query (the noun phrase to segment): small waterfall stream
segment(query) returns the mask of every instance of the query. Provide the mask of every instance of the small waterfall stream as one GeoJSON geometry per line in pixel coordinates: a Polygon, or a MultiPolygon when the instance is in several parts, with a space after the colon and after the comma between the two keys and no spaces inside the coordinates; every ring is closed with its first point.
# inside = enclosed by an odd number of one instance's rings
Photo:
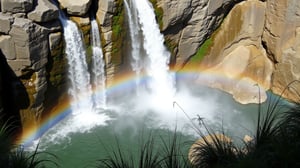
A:
{"type": "Polygon", "coordinates": [[[68,62],[68,75],[70,82],[69,93],[72,98],[72,108],[73,114],[77,113],[81,113],[85,111],[91,112],[93,110],[92,89],[90,83],[90,76],[88,71],[88,67],[86,61],[86,54],[85,49],[83,43],[82,36],[76,24],[67,18],[61,10],[60,12],[59,19],[62,24],[64,33],[66,55],[68,62]]]}
{"type": "Polygon", "coordinates": [[[106,94],[105,90],[106,88],[105,81],[106,83],[105,70],[105,64],[103,59],[103,55],[99,30],[99,28],[96,19],[93,18],[91,21],[91,39],[93,55],[92,58],[92,69],[93,77],[92,82],[94,90],[96,90],[95,95],[93,96],[96,108],[98,109],[101,108],[106,108],[106,94]]]}
{"type": "Polygon", "coordinates": [[[160,31],[159,27],[157,23],[154,11],[151,3],[147,0],[128,0],[128,2],[124,0],[128,18],[130,30],[130,35],[132,46],[133,69],[138,75],[142,68],[145,68],[146,74],[150,79],[147,83],[147,89],[150,90],[151,94],[158,98],[165,100],[171,100],[175,94],[176,90],[174,84],[175,86],[175,80],[172,74],[170,73],[169,68],[170,53],[169,53],[164,45],[164,38],[160,31]],[[141,46],[145,52],[145,57],[143,65],[141,62],[142,53],[140,51],[141,46]],[[140,30],[142,33],[142,40],[140,45],[140,38],[138,34],[140,30]],[[139,67],[142,65],[143,67],[139,67]]]}
{"type": "Polygon", "coordinates": [[[129,2],[131,2],[130,4],[126,1],[128,0],[124,0],[124,3],[128,20],[129,24],[129,28],[131,45],[131,54],[132,60],[131,65],[133,70],[136,74],[137,77],[136,82],[137,88],[138,88],[140,83],[139,78],[140,77],[143,65],[142,64],[142,59],[140,58],[141,54],[141,45],[140,38],[141,40],[140,27],[138,21],[137,13],[136,8],[134,3],[136,2],[132,1],[129,2]]]}

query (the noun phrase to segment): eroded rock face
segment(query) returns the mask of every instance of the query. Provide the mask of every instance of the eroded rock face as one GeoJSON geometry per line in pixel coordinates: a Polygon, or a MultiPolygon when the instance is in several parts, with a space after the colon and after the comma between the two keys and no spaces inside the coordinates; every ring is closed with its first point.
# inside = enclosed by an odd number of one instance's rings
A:
{"type": "Polygon", "coordinates": [[[28,18],[36,22],[46,22],[51,21],[57,19],[59,14],[58,9],[55,5],[51,3],[47,0],[40,0],[36,1],[37,4],[35,8],[32,12],[28,13],[28,18]]]}
{"type": "Polygon", "coordinates": [[[62,0],[58,0],[60,4],[62,7],[63,8],[67,9],[68,14],[72,15],[83,16],[86,14],[87,14],[88,11],[92,2],[92,0],[62,0]]]}
{"type": "Polygon", "coordinates": [[[164,15],[163,18],[163,31],[166,37],[171,44],[174,51],[172,51],[175,55],[176,59],[175,60],[176,65],[180,67],[192,56],[194,55],[199,47],[204,41],[207,36],[217,27],[218,27],[225,15],[231,7],[240,0],[204,0],[200,1],[196,0],[159,0],[158,4],[163,10],[164,15]]]}
{"type": "MultiPolygon", "coordinates": [[[[272,0],[268,0],[267,2],[266,23],[263,35],[263,40],[267,48],[268,53],[270,58],[275,62],[275,69],[272,80],[272,91],[277,94],[281,94],[286,87],[293,81],[300,80],[300,65],[299,67],[300,61],[300,3],[296,0],[284,0],[280,1],[272,0]]],[[[300,90],[300,82],[295,82],[284,92],[283,96],[295,101],[300,102],[300,96],[298,91],[300,90]]]]}
{"type": "MultiPolygon", "coordinates": [[[[265,3],[259,1],[251,0],[240,3],[233,8],[224,21],[221,26],[211,37],[212,43],[207,54],[204,58],[201,64],[205,72],[212,73],[218,73],[223,75],[225,79],[210,79],[208,85],[228,92],[232,94],[234,99],[243,104],[252,103],[258,103],[266,100],[266,93],[263,91],[269,89],[271,85],[271,76],[273,72],[273,63],[268,57],[261,43],[261,37],[263,33],[265,12],[265,3]],[[259,92],[261,93],[259,98],[259,92]]],[[[200,77],[198,82],[204,82],[200,77]]]]}
{"type": "MultiPolygon", "coordinates": [[[[17,0],[19,1],[11,0],[1,0],[0,25],[0,48],[3,54],[3,60],[1,57],[1,66],[3,62],[6,65],[5,72],[9,72],[12,79],[5,84],[10,85],[8,93],[13,92],[7,106],[13,106],[17,112],[20,112],[23,128],[30,127],[38,124],[41,114],[44,110],[45,93],[48,88],[46,66],[48,62],[49,50],[49,39],[48,35],[55,32],[60,32],[61,28],[58,22],[58,10],[50,1],[42,0],[17,0]]],[[[57,53],[56,54],[61,55],[61,53],[57,53]]]]}
{"type": "Polygon", "coordinates": [[[34,69],[32,70],[37,70],[43,67],[47,63],[48,49],[48,41],[47,34],[43,29],[42,27],[32,22],[31,20],[27,19],[20,18],[16,18],[14,23],[10,32],[10,36],[12,37],[14,43],[16,55],[17,60],[13,60],[9,62],[9,63],[18,76],[22,76],[22,67],[25,66],[30,66],[34,69]],[[26,61],[28,65],[20,64],[14,64],[13,62],[23,61],[22,60],[26,61]]]}
{"type": "Polygon", "coordinates": [[[30,12],[28,11],[32,10],[33,4],[33,0],[1,0],[1,11],[4,12],[19,13],[30,12]]]}

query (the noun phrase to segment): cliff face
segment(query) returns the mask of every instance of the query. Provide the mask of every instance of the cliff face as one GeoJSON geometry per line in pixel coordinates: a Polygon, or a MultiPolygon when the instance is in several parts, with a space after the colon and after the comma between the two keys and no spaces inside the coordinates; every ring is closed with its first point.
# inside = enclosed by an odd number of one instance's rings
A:
{"type": "Polygon", "coordinates": [[[169,47],[172,51],[173,55],[173,63],[180,67],[182,67],[187,61],[190,58],[196,53],[198,48],[213,31],[219,26],[223,19],[232,7],[241,0],[220,0],[216,1],[212,0],[201,0],[203,1],[195,0],[158,0],[157,5],[162,8],[163,12],[163,23],[162,30],[165,35],[167,43],[169,43],[169,47]]]}
{"type": "Polygon", "coordinates": [[[60,30],[60,25],[55,21],[58,17],[58,11],[56,7],[47,0],[41,0],[37,1],[29,0],[2,0],[1,2],[0,23],[0,48],[4,55],[9,66],[8,68],[13,72],[16,78],[9,83],[7,80],[7,84],[12,85],[14,91],[15,89],[17,99],[15,103],[10,105],[18,105],[21,101],[25,102],[28,98],[28,105],[20,107],[21,119],[24,126],[31,125],[37,122],[44,109],[43,100],[44,102],[44,95],[47,89],[46,70],[46,65],[48,61],[49,51],[49,43],[52,43],[49,38],[52,34],[60,30]],[[26,97],[19,96],[23,92],[27,93],[26,97]]]}
{"type": "MultiPolygon", "coordinates": [[[[151,0],[154,7],[161,30],[165,37],[165,41],[172,54],[172,64],[176,70],[193,65],[205,72],[220,72],[227,80],[210,79],[205,81],[200,77],[197,81],[230,92],[236,100],[242,103],[258,102],[258,86],[265,89],[270,89],[279,95],[291,81],[299,80],[300,67],[298,66],[300,50],[300,6],[297,0],[283,0],[279,2],[272,0],[244,0],[151,0]]],[[[7,68],[0,73],[0,112],[4,110],[5,100],[2,93],[5,89],[3,85],[6,81],[6,72],[12,72],[9,89],[14,91],[14,96],[19,98],[12,100],[17,104],[22,104],[18,107],[24,127],[37,123],[47,104],[57,100],[66,90],[66,71],[67,63],[64,54],[64,45],[62,28],[58,20],[58,8],[48,0],[1,0],[0,23],[0,46],[7,68]]],[[[107,81],[112,81],[115,75],[122,70],[122,66],[127,59],[123,51],[127,31],[124,16],[123,0],[85,0],[76,2],[71,0],[59,0],[59,7],[65,10],[72,20],[76,22],[83,32],[84,40],[88,50],[90,43],[90,13],[95,14],[99,23],[105,60],[107,81]]],[[[283,95],[291,100],[300,101],[297,92],[300,87],[300,83],[294,83],[283,95]]],[[[266,99],[266,94],[262,92],[262,100],[266,99]]]]}
{"type": "MultiPolygon", "coordinates": [[[[300,50],[299,46],[300,42],[300,5],[298,1],[294,0],[281,0],[283,1],[268,0],[266,4],[266,10],[267,8],[265,24],[263,35],[263,42],[267,50],[268,55],[271,60],[273,60],[275,67],[272,78],[272,84],[271,89],[274,93],[281,94],[286,87],[293,81],[300,79],[300,65],[299,67],[300,59],[300,50]]],[[[283,96],[293,100],[299,102],[300,98],[299,96],[300,84],[299,82],[295,82],[284,92],[283,96]]]]}
{"type": "Polygon", "coordinates": [[[220,27],[213,34],[210,38],[211,42],[211,45],[208,50],[201,63],[201,67],[205,67],[205,71],[211,71],[220,73],[229,80],[226,82],[217,82],[212,79],[211,83],[218,83],[212,86],[224,90],[232,94],[236,100],[242,103],[257,103],[266,100],[266,95],[264,91],[261,91],[261,100],[259,100],[258,94],[259,90],[255,84],[264,89],[260,90],[266,90],[270,89],[271,81],[271,77],[273,70],[273,62],[268,58],[262,43],[262,36],[264,28],[266,8],[265,3],[258,1],[250,1],[252,0],[238,3],[230,12],[220,27]],[[235,82],[229,82],[233,80],[235,82]]]}
{"type": "MultiPolygon", "coordinates": [[[[257,102],[257,93],[252,90],[258,90],[251,86],[251,84],[256,84],[266,90],[270,89],[277,94],[281,94],[291,81],[299,80],[299,68],[298,64],[299,60],[299,19],[300,8],[298,2],[291,0],[286,0],[278,2],[273,0],[268,0],[264,2],[256,0],[249,0],[238,4],[233,8],[225,19],[220,28],[210,35],[210,43],[205,55],[199,66],[208,71],[215,71],[222,72],[226,77],[239,81],[226,84],[221,84],[217,82],[211,82],[209,85],[226,91],[233,94],[234,98],[240,102],[245,103],[257,102]],[[250,85],[241,91],[239,91],[240,82],[246,80],[250,85]],[[212,83],[218,83],[216,86],[212,83]]],[[[300,88],[299,82],[295,82],[284,92],[283,96],[291,100],[299,102],[299,95],[297,92],[300,88]]],[[[266,95],[262,93],[262,100],[264,100],[266,95]]]]}

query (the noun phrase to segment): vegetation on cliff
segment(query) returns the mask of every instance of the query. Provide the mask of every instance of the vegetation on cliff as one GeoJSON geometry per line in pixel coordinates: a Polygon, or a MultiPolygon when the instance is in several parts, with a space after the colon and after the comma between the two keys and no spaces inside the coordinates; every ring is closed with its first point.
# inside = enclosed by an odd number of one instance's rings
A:
{"type": "Polygon", "coordinates": [[[213,42],[212,38],[208,38],[199,48],[194,56],[193,55],[189,61],[189,65],[199,65],[204,57],[205,56],[209,53],[210,50],[213,43],[213,42]]]}
{"type": "Polygon", "coordinates": [[[125,40],[124,39],[126,35],[124,29],[124,19],[125,15],[124,10],[124,5],[122,0],[115,0],[115,5],[116,3],[115,9],[112,20],[112,63],[118,65],[120,65],[122,62],[122,54],[123,44],[125,40]]]}
{"type": "Polygon", "coordinates": [[[160,28],[160,30],[163,26],[163,10],[162,8],[158,6],[157,1],[158,0],[148,0],[151,2],[154,9],[154,14],[155,12],[157,22],[160,28]]]}

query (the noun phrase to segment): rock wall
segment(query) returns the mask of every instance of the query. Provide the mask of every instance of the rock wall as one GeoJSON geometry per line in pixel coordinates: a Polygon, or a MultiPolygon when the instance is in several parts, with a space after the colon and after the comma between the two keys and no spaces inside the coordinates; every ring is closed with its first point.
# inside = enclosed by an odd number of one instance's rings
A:
{"type": "Polygon", "coordinates": [[[295,101],[299,102],[300,100],[299,89],[300,91],[300,82],[295,82],[289,86],[292,81],[300,80],[300,37],[300,6],[299,1],[295,0],[281,0],[283,1],[268,0],[266,3],[267,7],[266,18],[264,30],[263,35],[263,42],[267,50],[268,55],[270,59],[274,61],[275,67],[272,79],[272,85],[271,90],[277,94],[281,94],[287,87],[287,90],[283,93],[283,96],[295,101]]]}
{"type": "Polygon", "coordinates": [[[17,95],[22,92],[28,92],[25,97],[20,96],[18,99],[17,104],[28,99],[28,104],[20,109],[22,123],[24,127],[37,123],[44,109],[43,101],[45,100],[44,95],[47,89],[46,70],[46,65],[48,61],[49,51],[49,35],[57,31],[60,31],[60,27],[58,24],[54,24],[58,17],[58,11],[57,7],[46,0],[1,0],[0,25],[0,48],[3,53],[10,68],[14,73],[16,77],[16,84],[12,84],[17,95]],[[18,81],[20,81],[23,87],[19,87],[18,81]]]}
{"type": "Polygon", "coordinates": [[[170,49],[173,54],[173,58],[172,62],[180,68],[187,62],[188,59],[194,55],[199,47],[211,33],[219,26],[223,19],[231,8],[237,3],[242,0],[217,0],[219,1],[211,0],[158,0],[158,6],[163,9],[163,23],[162,30],[166,38],[166,42],[170,49]]]}
{"type": "Polygon", "coordinates": [[[214,81],[220,79],[211,79],[210,86],[212,86],[226,91],[232,94],[236,100],[242,103],[256,103],[266,100],[266,93],[263,91],[270,89],[271,83],[271,77],[273,70],[273,63],[267,56],[266,52],[262,44],[262,36],[264,28],[266,7],[264,2],[253,0],[249,0],[238,4],[232,9],[222,24],[218,29],[211,37],[211,45],[208,49],[207,53],[201,63],[201,66],[205,68],[204,73],[210,72],[222,74],[228,81],[214,81]],[[259,100],[258,94],[259,90],[261,93],[261,100],[259,100]],[[263,89],[260,90],[256,87],[258,86],[263,89]]]}
{"type": "MultiPolygon", "coordinates": [[[[221,72],[221,74],[238,82],[229,82],[211,81],[209,85],[226,91],[232,94],[235,99],[243,103],[257,102],[257,93],[253,91],[257,85],[265,90],[271,89],[271,91],[284,97],[294,101],[299,102],[299,95],[300,83],[296,81],[300,78],[299,74],[300,70],[298,65],[300,49],[299,50],[300,38],[300,6],[297,0],[285,0],[280,2],[273,0],[260,1],[256,0],[249,0],[238,4],[232,9],[224,21],[221,27],[217,29],[214,33],[210,35],[208,46],[204,58],[199,66],[207,72],[221,72]],[[250,84],[245,90],[240,88],[240,83],[243,82],[250,84]]],[[[262,100],[266,100],[266,95],[262,92],[262,100]]]]}

